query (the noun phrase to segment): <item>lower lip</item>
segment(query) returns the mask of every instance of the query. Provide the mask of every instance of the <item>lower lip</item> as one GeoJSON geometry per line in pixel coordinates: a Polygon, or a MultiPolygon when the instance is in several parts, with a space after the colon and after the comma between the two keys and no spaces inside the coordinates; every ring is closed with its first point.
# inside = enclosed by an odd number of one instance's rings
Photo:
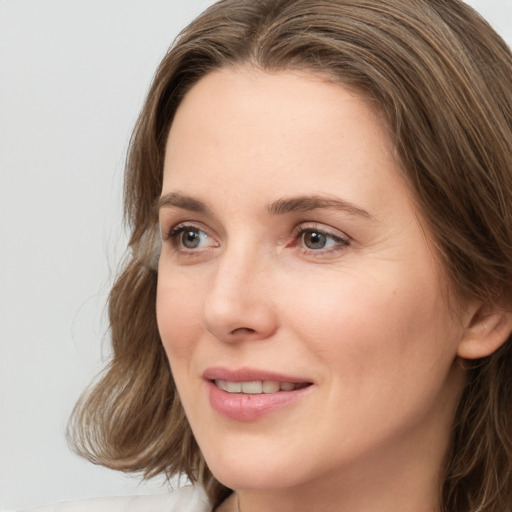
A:
{"type": "Polygon", "coordinates": [[[252,421],[276,411],[293,403],[305,396],[308,393],[312,386],[307,387],[291,391],[282,391],[274,393],[250,394],[239,394],[229,393],[220,389],[213,382],[209,381],[207,383],[210,403],[213,409],[218,413],[231,419],[242,421],[252,421]]]}

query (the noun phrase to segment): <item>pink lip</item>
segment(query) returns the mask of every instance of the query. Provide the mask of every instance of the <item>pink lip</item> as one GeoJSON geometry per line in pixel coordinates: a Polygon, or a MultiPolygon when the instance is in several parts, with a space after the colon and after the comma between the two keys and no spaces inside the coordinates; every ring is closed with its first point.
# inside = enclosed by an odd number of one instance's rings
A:
{"type": "Polygon", "coordinates": [[[235,370],[231,370],[223,367],[213,367],[207,369],[203,374],[203,378],[207,380],[227,380],[233,382],[264,381],[272,381],[298,383],[307,382],[311,382],[310,379],[291,376],[257,369],[243,368],[235,370]]]}
{"type": "Polygon", "coordinates": [[[280,391],[275,393],[261,394],[233,394],[222,390],[215,385],[214,380],[226,380],[234,382],[255,381],[272,381],[300,383],[308,380],[270,372],[245,368],[238,370],[229,370],[225,368],[208,368],[203,375],[206,383],[209,400],[212,407],[216,412],[231,419],[242,421],[252,421],[291,404],[308,394],[313,386],[303,388],[291,391],[280,391]]]}

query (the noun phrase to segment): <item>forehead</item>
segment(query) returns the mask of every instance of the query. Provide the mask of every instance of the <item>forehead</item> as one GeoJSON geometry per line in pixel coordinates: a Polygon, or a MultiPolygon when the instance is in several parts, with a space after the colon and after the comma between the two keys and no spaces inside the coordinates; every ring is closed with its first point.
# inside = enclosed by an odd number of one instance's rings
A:
{"type": "Polygon", "coordinates": [[[383,116],[360,94],[320,76],[298,71],[270,73],[249,68],[245,69],[225,69],[211,73],[198,82],[187,94],[178,108],[169,133],[165,162],[165,181],[177,180],[183,172],[190,173],[198,169],[209,175],[214,173],[218,181],[224,176],[231,181],[249,173],[261,176],[271,171],[274,181],[281,176],[285,182],[296,179],[307,170],[318,179],[332,173],[333,168],[354,170],[363,180],[372,167],[372,160],[379,159],[382,167],[398,167],[393,146],[383,116]],[[230,171],[236,171],[235,177],[230,171]]]}
{"type": "Polygon", "coordinates": [[[376,129],[386,131],[387,125],[385,118],[380,112],[380,106],[365,93],[334,80],[331,76],[306,71],[290,70],[270,72],[249,67],[241,68],[223,68],[207,74],[190,89],[181,101],[171,126],[171,130],[185,118],[194,117],[195,128],[201,127],[201,120],[210,121],[213,114],[221,122],[228,111],[229,121],[234,128],[242,121],[244,130],[248,128],[247,118],[252,117],[255,128],[261,120],[265,125],[266,130],[280,131],[281,124],[273,124],[272,121],[294,120],[298,122],[305,117],[312,129],[338,114],[332,107],[343,107],[345,116],[357,116],[361,121],[368,120],[375,124],[376,129]]]}

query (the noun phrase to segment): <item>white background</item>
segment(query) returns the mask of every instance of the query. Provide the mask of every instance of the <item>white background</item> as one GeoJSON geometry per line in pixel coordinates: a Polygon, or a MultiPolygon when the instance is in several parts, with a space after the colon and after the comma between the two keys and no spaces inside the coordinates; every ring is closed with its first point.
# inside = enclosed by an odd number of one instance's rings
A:
{"type": "MultiPolygon", "coordinates": [[[[180,29],[211,2],[204,0],[0,0],[0,507],[14,509],[85,497],[162,492],[159,482],[140,486],[137,480],[89,464],[70,453],[63,438],[67,418],[82,389],[101,368],[108,346],[105,300],[126,242],[121,226],[122,176],[124,157],[130,133],[157,64],[180,29]]],[[[474,0],[470,3],[486,16],[511,45],[512,41],[512,0],[474,0]]]]}

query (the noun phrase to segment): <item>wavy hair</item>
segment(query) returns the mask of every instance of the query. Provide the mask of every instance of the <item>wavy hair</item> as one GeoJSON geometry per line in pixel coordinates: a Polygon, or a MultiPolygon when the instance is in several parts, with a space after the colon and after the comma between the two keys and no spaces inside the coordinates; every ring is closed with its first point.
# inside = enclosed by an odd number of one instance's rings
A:
{"type": "MultiPolygon", "coordinates": [[[[152,264],[157,225],[154,205],[161,192],[164,154],[167,135],[178,105],[191,87],[212,70],[248,65],[272,72],[290,69],[309,70],[360,91],[383,110],[409,185],[434,238],[443,267],[458,298],[477,298],[487,303],[512,305],[512,55],[506,44],[478,14],[460,0],[223,0],[210,7],[180,34],[160,64],[131,139],[125,174],[125,217],[131,231],[131,252],[108,297],[113,355],[100,380],[83,395],[70,420],[68,434],[76,451],[96,463],[127,472],[141,472],[144,476],[184,474],[204,485],[214,507],[232,492],[217,481],[205,463],[187,422],[158,332],[155,311],[157,272],[152,264]]],[[[497,352],[478,361],[467,361],[467,383],[458,409],[439,491],[444,512],[512,512],[512,344],[509,339],[497,352]]]]}

